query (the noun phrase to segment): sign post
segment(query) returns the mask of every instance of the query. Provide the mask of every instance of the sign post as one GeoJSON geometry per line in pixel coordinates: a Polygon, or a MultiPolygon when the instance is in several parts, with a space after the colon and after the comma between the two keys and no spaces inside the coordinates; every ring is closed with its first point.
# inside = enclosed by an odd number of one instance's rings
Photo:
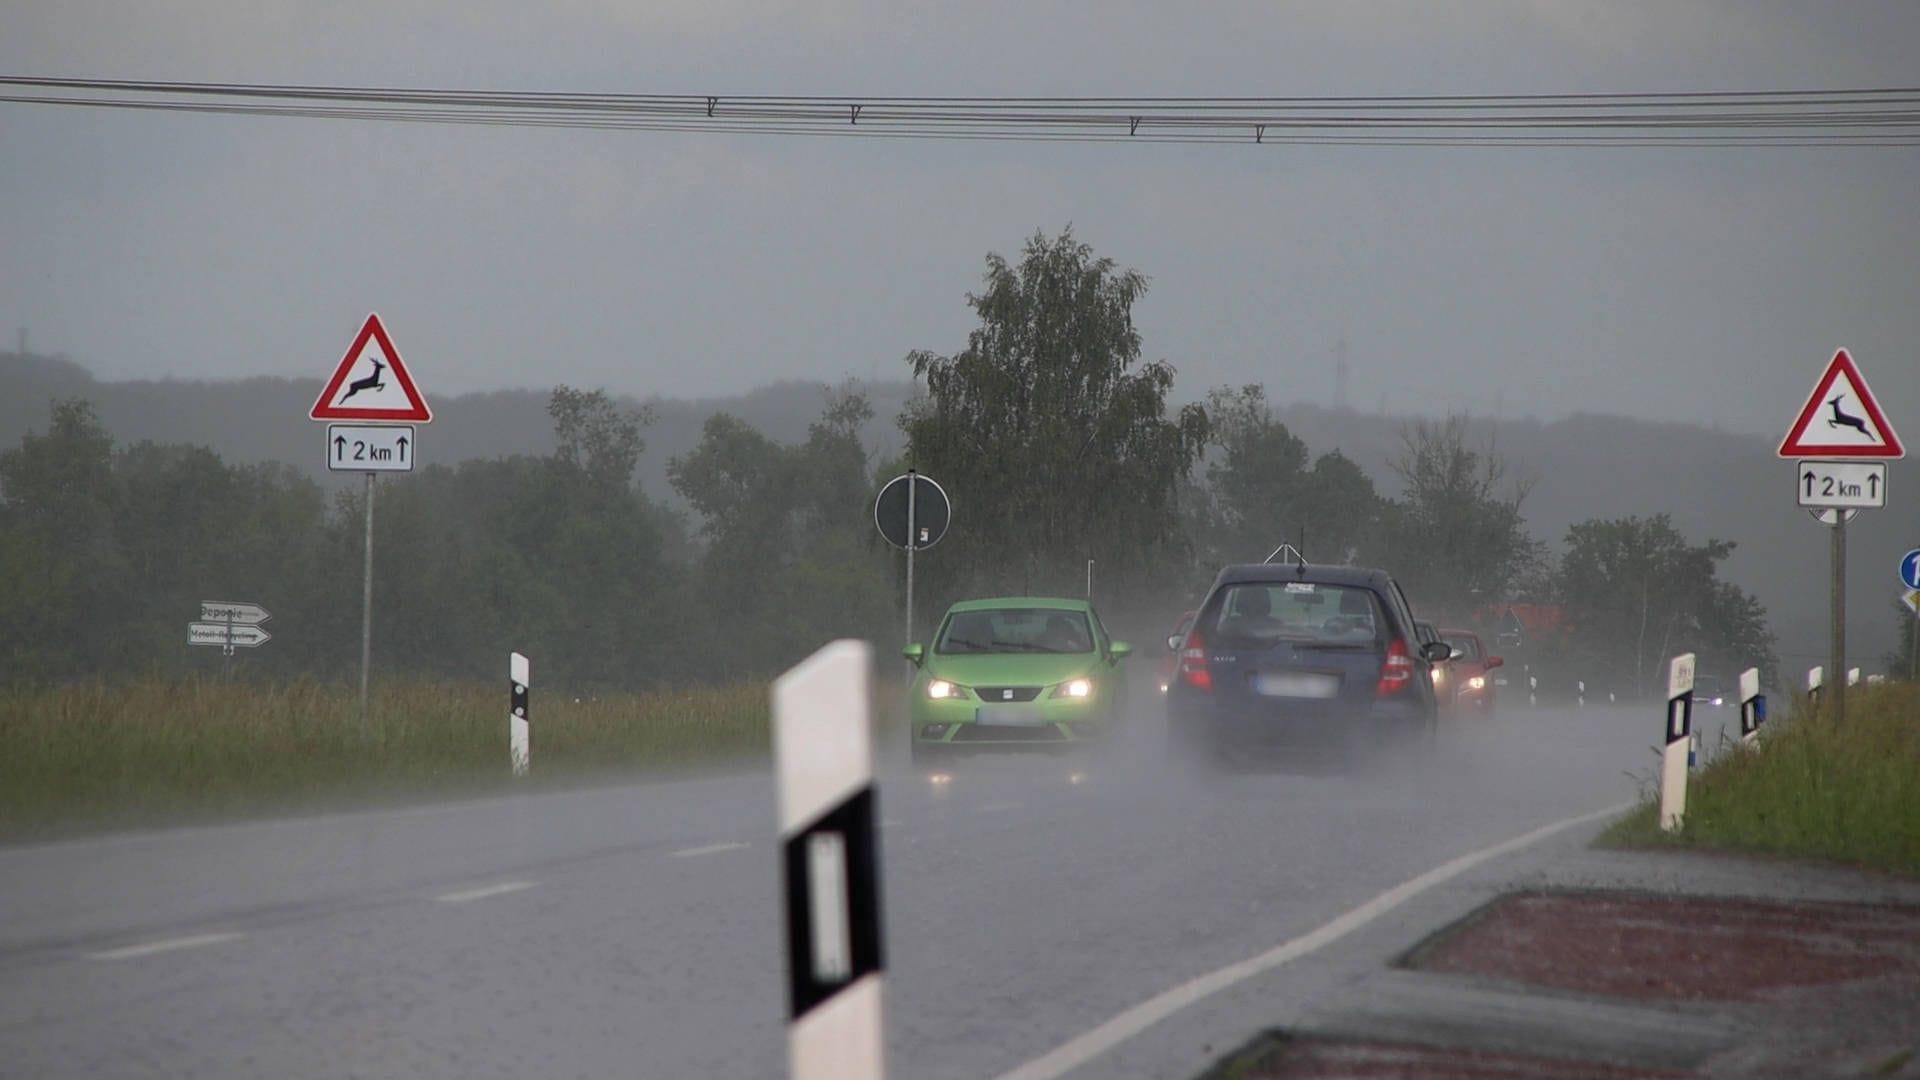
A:
{"type": "Polygon", "coordinates": [[[1663,831],[1672,832],[1680,828],[1684,817],[1687,779],[1691,740],[1691,710],[1696,654],[1686,653],[1672,659],[1669,666],[1668,695],[1666,714],[1666,737],[1662,765],[1660,825],[1663,831]]]}
{"type": "Polygon", "coordinates": [[[411,471],[417,454],[415,429],[410,424],[431,422],[432,413],[376,312],[370,313],[308,413],[312,421],[363,421],[355,425],[329,424],[325,446],[329,471],[365,471],[365,529],[361,658],[358,715],[362,737],[367,734],[371,641],[371,610],[373,583],[373,531],[376,472],[411,471]]]}
{"type": "Polygon", "coordinates": [[[911,644],[914,632],[914,557],[917,550],[931,547],[943,537],[951,521],[951,502],[938,483],[910,468],[906,473],[888,482],[876,498],[874,513],[876,526],[887,542],[906,551],[906,641],[911,644]]]}
{"type": "Polygon", "coordinates": [[[884,1075],[883,950],[871,719],[871,647],[864,641],[841,640],[828,645],[780,677],[772,687],[773,729],[781,835],[789,998],[788,1026],[789,1074],[795,1080],[878,1080],[884,1075]]]}
{"type": "Polygon", "coordinates": [[[1848,351],[1840,348],[1825,368],[1776,451],[1777,457],[1820,460],[1799,460],[1796,470],[1796,502],[1822,518],[1831,512],[1830,569],[1831,573],[1829,670],[1837,675],[1831,696],[1834,724],[1844,725],[1847,682],[1837,677],[1846,670],[1845,613],[1845,525],[1853,510],[1886,505],[1886,459],[1904,458],[1904,448],[1848,351]]]}

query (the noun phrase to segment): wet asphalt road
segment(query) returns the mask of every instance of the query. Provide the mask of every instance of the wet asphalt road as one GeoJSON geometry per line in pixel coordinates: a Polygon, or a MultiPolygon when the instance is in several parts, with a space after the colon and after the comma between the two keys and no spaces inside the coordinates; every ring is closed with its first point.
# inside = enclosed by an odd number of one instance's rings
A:
{"type": "MultiPolygon", "coordinates": [[[[784,985],[772,775],[747,773],[0,850],[0,1076],[515,1076],[770,1077],[784,1074],[784,985]]],[[[1157,992],[1305,933],[1438,864],[1553,821],[1632,798],[1654,768],[1659,712],[1591,707],[1508,712],[1451,724],[1431,758],[1381,763],[1358,774],[1264,771],[1197,777],[1161,766],[1155,721],[1144,721],[1116,754],[1087,766],[1049,757],[968,761],[942,786],[889,762],[880,784],[892,1075],[904,1077],[997,1077],[1157,992]]],[[[1211,1006],[1206,1001],[1159,1024],[1076,1076],[1192,1076],[1211,1006]]],[[[1329,975],[1305,964],[1272,973],[1296,1000],[1329,975]]]]}

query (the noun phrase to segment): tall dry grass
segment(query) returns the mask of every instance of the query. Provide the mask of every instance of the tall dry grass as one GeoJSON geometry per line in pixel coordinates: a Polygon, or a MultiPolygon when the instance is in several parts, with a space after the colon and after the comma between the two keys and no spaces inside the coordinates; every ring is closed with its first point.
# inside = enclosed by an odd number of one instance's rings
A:
{"type": "Polygon", "coordinates": [[[532,777],[514,782],[508,768],[505,684],[397,680],[375,684],[364,734],[358,719],[354,688],[315,682],[257,686],[202,679],[150,680],[0,693],[0,837],[16,839],[49,831],[237,815],[363,800],[490,790],[510,784],[576,782],[583,776],[765,757],[770,746],[768,685],[762,683],[573,700],[533,690],[532,777]]]}

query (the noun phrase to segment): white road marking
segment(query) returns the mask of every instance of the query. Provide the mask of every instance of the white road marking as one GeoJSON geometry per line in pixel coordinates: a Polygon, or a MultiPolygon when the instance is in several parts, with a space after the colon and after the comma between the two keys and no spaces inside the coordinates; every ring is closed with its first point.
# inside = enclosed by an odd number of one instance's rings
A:
{"type": "Polygon", "coordinates": [[[728,851],[748,848],[750,844],[743,842],[723,842],[677,850],[670,853],[669,857],[682,858],[700,856],[728,851]]]}
{"type": "Polygon", "coordinates": [[[1001,1075],[997,1080],[1052,1080],[1086,1064],[1162,1020],[1221,991],[1311,953],[1363,927],[1408,900],[1483,863],[1575,827],[1630,810],[1636,803],[1624,802],[1591,813],[1564,819],[1483,849],[1455,858],[1383,893],[1314,930],[1256,956],[1191,979],[1122,1012],[1089,1031],[1001,1075]]]}
{"type": "Polygon", "coordinates": [[[100,960],[115,960],[130,959],[168,952],[208,946],[241,938],[240,933],[224,932],[189,936],[162,940],[87,954],[90,958],[100,960]]]}
{"type": "Polygon", "coordinates": [[[438,902],[453,904],[463,903],[521,891],[535,887],[539,882],[519,881],[509,881],[440,895],[435,898],[438,902]]]}

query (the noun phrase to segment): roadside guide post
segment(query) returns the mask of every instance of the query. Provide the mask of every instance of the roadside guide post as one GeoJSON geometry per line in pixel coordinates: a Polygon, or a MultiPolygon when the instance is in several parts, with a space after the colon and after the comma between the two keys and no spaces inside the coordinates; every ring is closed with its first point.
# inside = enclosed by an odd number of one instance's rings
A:
{"type": "Polygon", "coordinates": [[[352,425],[329,423],[323,450],[328,470],[365,473],[365,529],[362,598],[363,602],[358,716],[362,736],[367,732],[371,647],[375,479],[378,472],[411,472],[417,457],[417,431],[411,424],[431,422],[432,413],[376,312],[366,320],[308,412],[314,421],[362,421],[352,425]]]}
{"type": "Polygon", "coordinates": [[[773,730],[780,821],[789,1000],[788,1021],[789,1076],[798,1080],[877,1080],[884,1075],[883,950],[871,719],[871,645],[862,641],[842,640],[831,643],[780,677],[772,686],[773,730]]]}
{"type": "Polygon", "coordinates": [[[1777,457],[1797,460],[1795,475],[1796,503],[1831,527],[1830,650],[1828,670],[1836,675],[1831,698],[1834,724],[1844,725],[1847,679],[1845,631],[1846,521],[1859,509],[1885,507],[1888,483],[1886,460],[1904,457],[1904,447],[1847,350],[1839,349],[1827,365],[1777,449],[1777,457]]]}
{"type": "Polygon", "coordinates": [[[1824,683],[1824,666],[1816,665],[1808,670],[1806,682],[1808,699],[1810,703],[1817,705],[1824,683]]]}
{"type": "Polygon", "coordinates": [[[1848,670],[1847,687],[1854,687],[1860,684],[1861,669],[1857,667],[1853,667],[1848,670]]]}
{"type": "Polygon", "coordinates": [[[1585,686],[1584,679],[1576,682],[1576,689],[1577,693],[1576,700],[1576,707],[1583,708],[1584,706],[1585,686]]]}
{"type": "Polygon", "coordinates": [[[530,670],[529,659],[524,655],[514,651],[510,654],[509,669],[510,692],[509,709],[509,738],[510,762],[513,774],[517,776],[526,775],[530,766],[530,704],[529,700],[530,670]]]}
{"type": "Polygon", "coordinates": [[[1752,745],[1756,743],[1759,729],[1766,719],[1766,699],[1760,692],[1759,672],[1757,668],[1748,668],[1739,675],[1740,702],[1740,736],[1743,744],[1752,745]]]}
{"type": "Polygon", "coordinates": [[[1692,734],[1691,711],[1696,654],[1686,652],[1670,660],[1666,717],[1666,741],[1663,753],[1661,792],[1660,825],[1663,831],[1673,832],[1680,828],[1684,814],[1687,778],[1692,734]]]}

